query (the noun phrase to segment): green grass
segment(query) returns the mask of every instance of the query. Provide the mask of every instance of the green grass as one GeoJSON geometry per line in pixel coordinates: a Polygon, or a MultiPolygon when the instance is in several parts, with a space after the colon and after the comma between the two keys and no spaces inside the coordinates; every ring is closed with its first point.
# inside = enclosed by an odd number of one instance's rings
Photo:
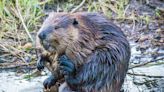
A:
{"type": "Polygon", "coordinates": [[[18,12],[19,11],[20,11],[22,18],[23,16],[23,22],[24,20],[25,24],[30,32],[36,30],[40,24],[40,20],[43,15],[44,15],[42,10],[43,10],[41,6],[39,4],[39,0],[18,0],[18,4],[17,5],[16,0],[1,0],[0,3],[0,30],[4,32],[11,31],[11,32],[14,31],[19,30],[17,31],[22,30],[24,30],[24,27],[22,26],[22,22],[20,18],[20,16],[18,12]]]}
{"type": "MultiPolygon", "coordinates": [[[[0,30],[4,32],[9,31],[21,30],[25,30],[19,15],[18,12],[19,9],[20,11],[22,16],[26,26],[27,26],[29,32],[37,31],[41,24],[41,20],[44,15],[43,10],[44,5],[46,4],[50,4],[53,6],[58,6],[58,10],[61,10],[65,12],[69,12],[70,11],[77,6],[78,6],[81,1],[82,3],[82,0],[70,0],[66,1],[62,0],[43,0],[43,2],[40,2],[40,0],[18,0],[19,5],[15,4],[17,0],[1,0],[0,3],[0,30]]],[[[84,9],[90,12],[95,12],[100,11],[104,13],[106,15],[111,18],[113,13],[116,16],[113,18],[120,19],[124,19],[128,16],[124,15],[126,14],[126,8],[128,8],[129,0],[117,0],[113,1],[109,0],[86,0],[85,4],[80,8],[83,9],[84,9]]],[[[140,16],[136,18],[134,17],[136,19],[143,19],[147,24],[150,20],[151,19],[147,16],[140,16]]],[[[157,16],[159,16],[158,10],[156,13],[157,16]]],[[[1,33],[0,38],[2,38],[2,34],[1,33]]],[[[129,17],[131,17],[130,15],[129,17]]]]}
{"type": "Polygon", "coordinates": [[[24,57],[29,56],[29,52],[28,54],[29,49],[33,49],[29,47],[28,51],[26,48],[21,48],[20,50],[20,47],[27,43],[32,43],[30,37],[31,36],[33,36],[29,33],[33,32],[37,32],[43,22],[41,22],[43,15],[44,17],[43,8],[45,4],[44,2],[38,2],[41,0],[0,0],[0,49],[2,52],[6,52],[4,53],[4,58],[12,56],[22,60],[23,61],[24,61],[24,57]],[[16,57],[15,54],[15,53],[18,53],[16,57]],[[6,56],[5,54],[6,53],[6,56]]]}

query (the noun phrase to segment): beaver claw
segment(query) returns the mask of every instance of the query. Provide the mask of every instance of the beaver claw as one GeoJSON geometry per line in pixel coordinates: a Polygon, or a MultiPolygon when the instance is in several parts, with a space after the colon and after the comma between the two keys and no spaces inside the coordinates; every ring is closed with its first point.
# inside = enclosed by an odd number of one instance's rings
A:
{"type": "Polygon", "coordinates": [[[50,76],[45,80],[43,84],[45,89],[49,89],[53,86],[54,86],[56,82],[56,78],[52,75],[50,76]]]}
{"type": "Polygon", "coordinates": [[[73,75],[71,74],[75,73],[76,69],[75,70],[75,66],[73,62],[74,61],[71,61],[67,56],[63,56],[59,58],[60,72],[61,70],[63,74],[67,76],[68,75],[73,75]]]}
{"type": "Polygon", "coordinates": [[[37,69],[40,71],[44,69],[44,61],[40,58],[39,60],[38,58],[37,65],[37,69]]]}

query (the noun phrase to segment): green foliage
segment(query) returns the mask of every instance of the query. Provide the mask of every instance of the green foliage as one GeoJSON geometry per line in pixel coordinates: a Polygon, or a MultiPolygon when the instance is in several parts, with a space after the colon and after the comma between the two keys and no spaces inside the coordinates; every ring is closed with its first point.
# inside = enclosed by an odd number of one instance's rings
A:
{"type": "Polygon", "coordinates": [[[129,0],[118,0],[112,1],[114,0],[110,1],[112,0],[98,0],[98,2],[94,1],[95,0],[90,0],[88,3],[88,11],[90,12],[95,11],[93,12],[97,11],[101,11],[109,17],[113,16],[112,15],[112,13],[116,14],[116,17],[119,18],[124,18],[125,16],[125,12],[124,14],[126,6],[129,2],[129,0]]]}
{"type": "Polygon", "coordinates": [[[161,17],[162,14],[160,10],[158,9],[155,10],[155,14],[157,17],[161,17]]]}
{"type": "MultiPolygon", "coordinates": [[[[8,56],[10,58],[12,54],[12,56],[17,58],[25,62],[25,57],[28,56],[32,57],[34,55],[31,55],[27,52],[33,49],[31,48],[19,48],[22,47],[22,46],[30,41],[34,42],[33,39],[31,41],[32,35],[33,37],[36,36],[32,34],[32,32],[36,32],[40,27],[42,22],[41,22],[43,15],[44,17],[43,9],[46,2],[48,2],[49,1],[44,2],[40,2],[40,0],[0,0],[0,45],[1,51],[7,53],[4,58],[8,56]],[[18,54],[15,54],[16,53],[18,54]]],[[[9,61],[11,61],[10,59],[9,61]]]]}
{"type": "MultiPolygon", "coordinates": [[[[69,12],[74,8],[79,5],[82,1],[83,0],[45,0],[41,2],[38,2],[41,0],[18,0],[19,6],[16,5],[16,1],[14,0],[1,0],[0,3],[0,30],[4,32],[7,31],[24,30],[20,17],[18,13],[18,9],[19,9],[26,25],[29,31],[31,31],[38,30],[38,29],[41,24],[41,18],[44,16],[43,11],[45,4],[50,7],[51,4],[53,8],[55,6],[56,6],[55,11],[59,10],[60,11],[69,12]],[[18,7],[20,8],[17,8],[18,7]]],[[[126,8],[128,7],[129,1],[130,0],[86,0],[86,1],[82,7],[81,7],[80,11],[85,11],[94,12],[98,12],[96,11],[102,12],[106,15],[111,18],[114,14],[114,16],[113,18],[120,19],[125,19],[128,17],[124,14],[126,14],[126,8]]],[[[149,17],[145,16],[139,16],[138,18],[134,18],[137,19],[139,18],[142,19],[148,23],[149,21],[149,17]]],[[[156,15],[159,16],[159,12],[157,11],[156,10],[156,15]]],[[[0,38],[2,37],[0,34],[0,38]]]]}
{"type": "Polygon", "coordinates": [[[115,12],[117,13],[117,17],[120,18],[124,18],[125,16],[124,11],[125,13],[125,8],[127,7],[124,7],[128,4],[129,0],[120,0],[116,1],[116,3],[114,5],[114,7],[116,11],[115,12]]]}
{"type": "Polygon", "coordinates": [[[139,16],[139,19],[143,20],[144,22],[145,20],[145,24],[148,25],[149,24],[151,20],[150,21],[150,16],[146,15],[144,16],[139,16]]]}
{"type": "Polygon", "coordinates": [[[18,4],[17,5],[15,0],[1,0],[0,3],[0,30],[3,31],[9,31],[24,30],[23,25],[22,27],[22,23],[20,19],[20,14],[19,16],[18,11],[20,11],[22,18],[23,16],[23,21],[24,21],[27,27],[30,31],[32,31],[36,29],[39,24],[40,26],[40,20],[43,15],[42,8],[39,4],[39,0],[18,0],[18,4]]]}
{"type": "Polygon", "coordinates": [[[33,76],[29,74],[28,74],[23,77],[23,78],[27,80],[30,80],[33,76]]]}

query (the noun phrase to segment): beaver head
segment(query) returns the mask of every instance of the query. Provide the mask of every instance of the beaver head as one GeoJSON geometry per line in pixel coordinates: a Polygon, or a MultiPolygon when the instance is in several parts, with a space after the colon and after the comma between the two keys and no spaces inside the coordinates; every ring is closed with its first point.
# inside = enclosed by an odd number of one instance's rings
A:
{"type": "Polygon", "coordinates": [[[71,42],[75,41],[78,37],[78,32],[76,26],[78,25],[78,21],[72,16],[67,15],[69,14],[61,13],[50,13],[48,17],[44,22],[41,28],[38,33],[38,35],[40,42],[44,48],[46,50],[50,52],[57,52],[59,54],[65,53],[64,52],[69,44],[71,44],[71,42]]]}

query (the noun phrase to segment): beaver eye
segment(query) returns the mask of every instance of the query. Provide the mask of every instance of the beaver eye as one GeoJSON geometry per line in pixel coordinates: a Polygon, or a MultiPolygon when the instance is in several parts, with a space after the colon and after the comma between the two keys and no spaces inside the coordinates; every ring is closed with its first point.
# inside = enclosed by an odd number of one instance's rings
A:
{"type": "Polygon", "coordinates": [[[75,17],[73,20],[73,25],[78,25],[78,22],[75,17]]]}
{"type": "Polygon", "coordinates": [[[54,29],[56,30],[60,28],[59,26],[55,26],[54,29]]]}

